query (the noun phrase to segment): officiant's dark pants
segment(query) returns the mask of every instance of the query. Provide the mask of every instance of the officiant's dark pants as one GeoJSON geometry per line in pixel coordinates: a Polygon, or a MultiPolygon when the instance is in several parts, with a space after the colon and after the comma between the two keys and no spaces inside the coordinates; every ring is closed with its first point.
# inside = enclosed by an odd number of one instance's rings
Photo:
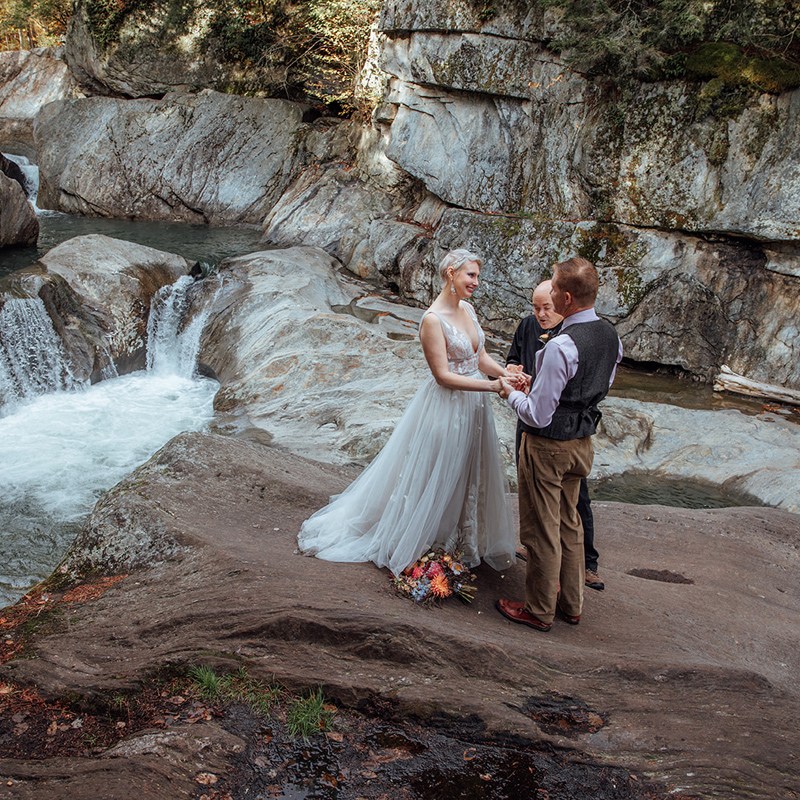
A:
{"type": "Polygon", "coordinates": [[[521,442],[518,479],[519,485],[520,539],[528,554],[526,573],[526,609],[542,622],[551,623],[554,619],[557,601],[565,614],[579,616],[582,610],[584,579],[583,527],[577,510],[581,482],[591,471],[593,456],[591,437],[562,441],[525,433],[521,442]]]}

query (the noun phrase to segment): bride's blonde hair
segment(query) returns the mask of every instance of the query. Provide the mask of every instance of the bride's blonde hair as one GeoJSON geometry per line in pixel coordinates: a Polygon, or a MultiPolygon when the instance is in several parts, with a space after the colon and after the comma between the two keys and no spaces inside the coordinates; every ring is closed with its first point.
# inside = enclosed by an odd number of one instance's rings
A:
{"type": "Polygon", "coordinates": [[[447,282],[447,270],[452,268],[454,272],[458,272],[467,263],[477,263],[480,269],[483,265],[483,259],[475,253],[463,248],[450,250],[441,260],[439,266],[439,272],[443,284],[447,282]]]}

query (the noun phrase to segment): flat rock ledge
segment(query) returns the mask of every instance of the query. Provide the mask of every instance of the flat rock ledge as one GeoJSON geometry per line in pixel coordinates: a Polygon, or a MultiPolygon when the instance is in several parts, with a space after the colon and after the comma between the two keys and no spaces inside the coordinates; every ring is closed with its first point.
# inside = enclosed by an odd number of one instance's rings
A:
{"type": "MultiPolygon", "coordinates": [[[[477,600],[468,607],[453,601],[434,609],[420,608],[393,593],[387,574],[370,564],[334,564],[296,554],[295,537],[302,521],[354,477],[354,468],[320,464],[256,442],[210,434],[181,434],[101,500],[61,570],[130,573],[96,601],[71,609],[59,631],[35,637],[28,657],[14,659],[0,669],[0,679],[38,686],[46,694],[90,697],[136,687],[159,666],[202,663],[232,668],[243,661],[252,674],[297,689],[318,685],[341,706],[381,703],[406,717],[423,720],[444,714],[477,721],[487,736],[515,737],[597,767],[623,767],[664,786],[664,796],[723,798],[790,798],[798,792],[796,728],[800,655],[796,643],[800,590],[800,516],[776,509],[742,508],[703,511],[597,502],[595,506],[605,592],[587,591],[584,616],[579,627],[557,623],[547,635],[507,623],[493,608],[497,596],[522,597],[524,570],[521,564],[502,574],[480,567],[477,600]],[[538,723],[532,710],[558,697],[592,710],[603,723],[584,733],[538,723]]],[[[197,726],[177,739],[164,731],[130,738],[99,758],[5,762],[1,773],[14,776],[12,798],[117,796],[120,786],[149,798],[174,797],[191,784],[200,754],[218,772],[242,745],[197,726]]]]}

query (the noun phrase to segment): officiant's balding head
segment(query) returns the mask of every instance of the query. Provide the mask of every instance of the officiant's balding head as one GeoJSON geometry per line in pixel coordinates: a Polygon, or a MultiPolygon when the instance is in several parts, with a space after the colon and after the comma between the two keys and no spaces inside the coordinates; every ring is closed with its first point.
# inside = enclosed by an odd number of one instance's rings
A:
{"type": "Polygon", "coordinates": [[[541,328],[545,330],[550,330],[558,325],[563,319],[555,310],[551,294],[552,285],[550,280],[545,280],[537,285],[533,291],[532,300],[534,315],[541,328]]]}

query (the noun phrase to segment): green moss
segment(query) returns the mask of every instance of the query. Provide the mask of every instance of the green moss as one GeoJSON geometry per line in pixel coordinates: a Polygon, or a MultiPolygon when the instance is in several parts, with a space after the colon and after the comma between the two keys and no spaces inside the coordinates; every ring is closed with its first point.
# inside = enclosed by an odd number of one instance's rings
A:
{"type": "Polygon", "coordinates": [[[635,307],[644,296],[646,292],[646,287],[642,280],[640,271],[636,268],[631,267],[627,268],[618,268],[614,270],[617,280],[617,291],[622,304],[629,309],[635,307]]]}
{"type": "Polygon", "coordinates": [[[709,116],[719,119],[735,119],[742,113],[749,103],[752,97],[752,90],[744,86],[726,83],[722,78],[713,78],[704,84],[696,96],[695,118],[700,119],[709,116]]]}
{"type": "Polygon", "coordinates": [[[579,231],[581,239],[576,248],[577,253],[603,268],[612,270],[617,280],[617,290],[621,303],[629,308],[635,306],[646,293],[646,287],[641,276],[640,262],[644,254],[643,248],[613,224],[600,224],[579,231]]]}

